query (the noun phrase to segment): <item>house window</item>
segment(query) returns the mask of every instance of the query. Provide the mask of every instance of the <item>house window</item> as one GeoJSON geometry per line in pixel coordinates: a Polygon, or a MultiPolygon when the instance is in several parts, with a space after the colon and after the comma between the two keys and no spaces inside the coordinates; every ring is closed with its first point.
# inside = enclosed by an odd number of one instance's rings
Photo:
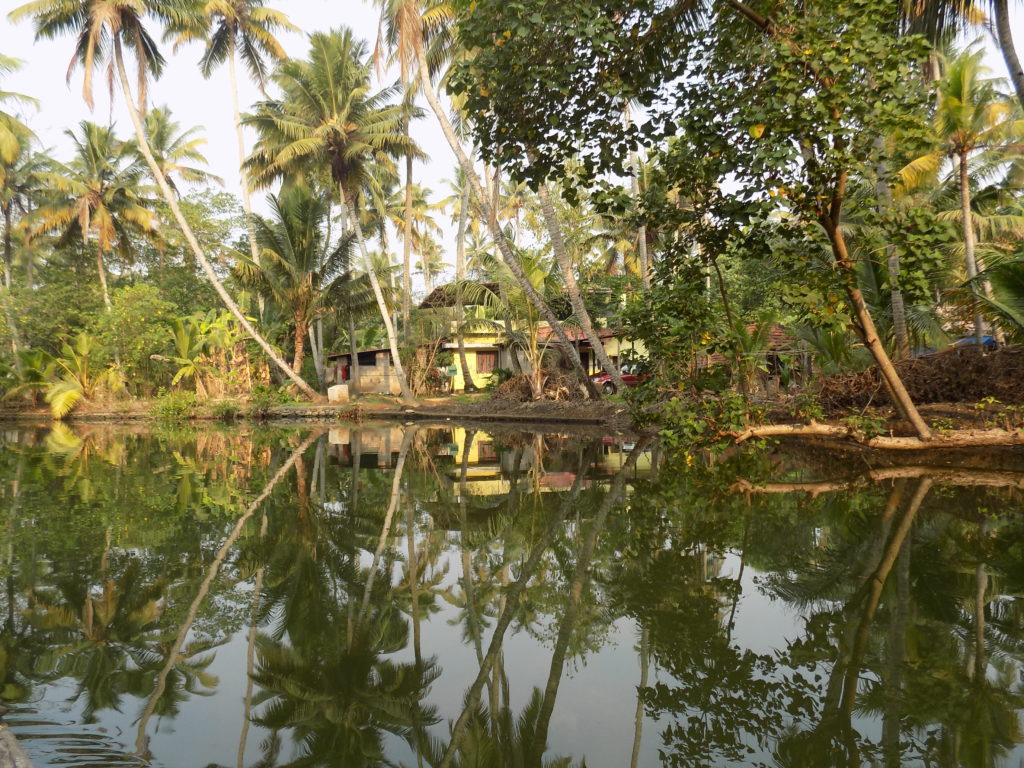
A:
{"type": "Polygon", "coordinates": [[[483,374],[491,374],[498,366],[498,352],[476,352],[476,373],[483,374]]]}
{"type": "Polygon", "coordinates": [[[358,362],[360,367],[376,367],[377,353],[373,351],[368,352],[358,352],[358,362]]]}

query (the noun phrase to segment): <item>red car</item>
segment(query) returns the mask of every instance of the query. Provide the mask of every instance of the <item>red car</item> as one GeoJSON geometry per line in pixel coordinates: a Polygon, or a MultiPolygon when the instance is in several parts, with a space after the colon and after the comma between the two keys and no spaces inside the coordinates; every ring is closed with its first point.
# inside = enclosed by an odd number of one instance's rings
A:
{"type": "MultiPolygon", "coordinates": [[[[640,372],[638,366],[623,366],[621,373],[623,384],[628,387],[634,387],[650,379],[650,374],[640,372]]],[[[602,372],[589,377],[605,394],[615,394],[618,389],[608,373],[602,372]]]]}

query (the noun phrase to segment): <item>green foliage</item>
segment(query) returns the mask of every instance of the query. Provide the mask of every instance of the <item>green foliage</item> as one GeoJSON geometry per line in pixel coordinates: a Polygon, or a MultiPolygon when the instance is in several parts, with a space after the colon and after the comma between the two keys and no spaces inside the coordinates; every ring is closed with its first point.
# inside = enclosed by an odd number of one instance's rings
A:
{"type": "Polygon", "coordinates": [[[45,398],[55,419],[63,419],[82,399],[89,400],[105,393],[115,394],[124,389],[124,380],[119,365],[105,362],[101,345],[95,337],[83,332],[71,339],[65,339],[62,344],[60,356],[56,358],[54,372],[58,378],[50,384],[45,393],[45,398]]]}
{"type": "Polygon", "coordinates": [[[699,449],[708,449],[719,453],[732,444],[735,436],[751,426],[760,423],[764,415],[763,408],[752,404],[747,397],[733,391],[727,391],[715,396],[705,396],[698,399],[676,396],[661,404],[657,411],[658,435],[665,450],[687,452],[699,449]]]}
{"type": "Polygon", "coordinates": [[[815,393],[810,391],[806,391],[796,394],[789,402],[787,408],[790,416],[795,419],[802,422],[808,422],[814,420],[823,420],[825,415],[815,393]]]}
{"type": "Polygon", "coordinates": [[[197,405],[197,399],[194,392],[184,391],[173,391],[160,396],[153,401],[151,412],[156,419],[167,422],[185,421],[191,418],[197,405]]]}
{"type": "Polygon", "coordinates": [[[669,258],[658,264],[657,279],[650,291],[631,297],[622,313],[622,320],[633,336],[644,343],[660,377],[667,382],[681,381],[689,377],[695,357],[706,350],[711,342],[716,313],[706,291],[704,277],[700,267],[683,259],[669,258]]]}
{"type": "Polygon", "coordinates": [[[285,390],[266,385],[259,385],[253,389],[250,398],[250,405],[249,414],[252,418],[259,419],[266,418],[271,408],[291,403],[291,398],[285,390]]]}
{"type": "Polygon", "coordinates": [[[140,283],[113,291],[111,312],[101,312],[93,322],[94,333],[109,355],[119,358],[125,376],[130,386],[138,392],[153,387],[157,380],[150,355],[167,353],[168,329],[173,320],[174,305],[163,298],[159,289],[152,285],[140,283]]]}
{"type": "Polygon", "coordinates": [[[229,400],[222,400],[211,405],[211,412],[216,420],[229,423],[233,423],[238,417],[241,411],[241,407],[238,402],[229,400]]]}
{"type": "MultiPolygon", "coordinates": [[[[31,287],[16,287],[12,292],[12,312],[23,344],[27,347],[42,349],[54,355],[60,353],[62,336],[73,336],[90,328],[95,319],[103,310],[102,299],[94,280],[86,277],[75,270],[50,266],[39,275],[39,285],[31,287]]],[[[2,332],[7,335],[8,330],[4,324],[2,332]]]]}

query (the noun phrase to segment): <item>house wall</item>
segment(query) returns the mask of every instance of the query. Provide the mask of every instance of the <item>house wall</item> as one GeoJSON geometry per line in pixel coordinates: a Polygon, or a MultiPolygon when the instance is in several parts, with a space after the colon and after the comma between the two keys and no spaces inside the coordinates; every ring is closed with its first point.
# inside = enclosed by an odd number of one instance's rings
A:
{"type": "Polygon", "coordinates": [[[375,354],[375,365],[371,366],[363,365],[359,367],[359,382],[352,382],[351,377],[354,373],[349,363],[350,357],[346,355],[332,359],[329,367],[328,380],[341,383],[348,383],[354,392],[401,395],[401,388],[394,367],[390,361],[390,352],[383,351],[375,354]],[[342,377],[347,371],[349,378],[342,377]]]}

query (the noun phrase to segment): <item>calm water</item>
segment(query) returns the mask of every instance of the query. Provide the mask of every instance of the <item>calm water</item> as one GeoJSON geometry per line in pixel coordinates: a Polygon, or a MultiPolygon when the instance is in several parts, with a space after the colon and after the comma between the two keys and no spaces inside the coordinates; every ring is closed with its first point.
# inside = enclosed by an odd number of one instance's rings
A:
{"type": "Polygon", "coordinates": [[[1024,473],[910,470],[869,472],[861,463],[758,453],[711,464],[702,456],[667,456],[648,445],[577,435],[491,434],[462,428],[150,431],[63,428],[0,434],[0,700],[36,766],[563,766],[1021,766],[1024,640],[1024,473]]]}

